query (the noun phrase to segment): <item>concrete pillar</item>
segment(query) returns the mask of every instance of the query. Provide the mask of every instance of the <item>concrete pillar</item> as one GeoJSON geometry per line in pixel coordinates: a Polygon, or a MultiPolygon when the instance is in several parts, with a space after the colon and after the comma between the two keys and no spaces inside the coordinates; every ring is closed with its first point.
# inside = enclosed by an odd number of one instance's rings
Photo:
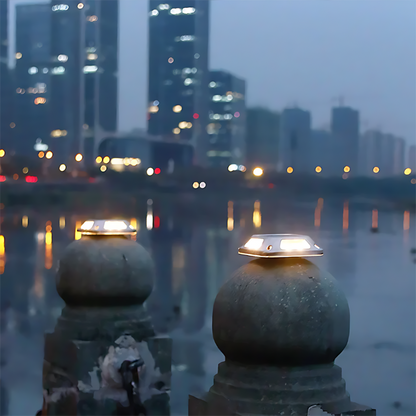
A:
{"type": "Polygon", "coordinates": [[[56,282],[57,291],[66,304],[53,332],[45,335],[44,365],[43,372],[44,408],[48,415],[163,415],[168,415],[171,371],[171,338],[156,336],[150,319],[143,304],[152,291],[154,268],[151,258],[142,246],[121,233],[114,235],[92,233],[72,242],[65,250],[60,261],[56,282]]]}

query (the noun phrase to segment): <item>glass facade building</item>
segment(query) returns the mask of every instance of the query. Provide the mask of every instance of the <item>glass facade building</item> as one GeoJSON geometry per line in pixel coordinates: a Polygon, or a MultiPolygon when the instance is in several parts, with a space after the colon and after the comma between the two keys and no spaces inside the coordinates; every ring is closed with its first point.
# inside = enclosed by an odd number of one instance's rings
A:
{"type": "Polygon", "coordinates": [[[246,149],[246,116],[245,93],[245,81],[236,77],[232,74],[224,71],[210,71],[209,94],[210,103],[209,118],[209,122],[207,126],[207,131],[209,138],[209,149],[207,153],[209,165],[215,167],[221,166],[226,167],[231,163],[240,164],[245,163],[246,149]]]}
{"type": "Polygon", "coordinates": [[[155,165],[165,165],[169,159],[180,164],[187,164],[193,161],[199,165],[206,165],[208,145],[206,129],[209,109],[208,94],[209,75],[208,68],[209,0],[173,0],[168,4],[162,3],[158,0],[149,0],[149,79],[148,102],[148,134],[156,136],[162,136],[167,145],[160,145],[154,155],[155,165]],[[194,149],[193,157],[174,151],[172,144],[179,142],[192,145],[194,149]]]}

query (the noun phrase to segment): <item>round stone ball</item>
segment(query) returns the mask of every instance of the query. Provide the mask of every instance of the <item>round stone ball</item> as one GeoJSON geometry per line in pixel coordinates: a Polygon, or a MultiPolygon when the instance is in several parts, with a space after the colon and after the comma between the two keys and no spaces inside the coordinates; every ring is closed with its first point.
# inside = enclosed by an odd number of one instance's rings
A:
{"type": "Polygon", "coordinates": [[[331,363],[343,350],[347,344],[349,336],[350,318],[348,302],[337,282],[329,273],[322,271],[313,263],[303,258],[282,258],[280,259],[256,259],[240,268],[221,288],[215,300],[213,311],[213,337],[218,347],[228,360],[248,364],[286,366],[305,366],[331,363]]]}
{"type": "Polygon", "coordinates": [[[122,236],[84,236],[79,240],[74,241],[65,249],[59,264],[56,283],[58,292],[61,297],[68,305],[88,306],[104,306],[138,304],[143,303],[152,292],[154,276],[154,266],[151,258],[147,251],[139,244],[122,236]]]}

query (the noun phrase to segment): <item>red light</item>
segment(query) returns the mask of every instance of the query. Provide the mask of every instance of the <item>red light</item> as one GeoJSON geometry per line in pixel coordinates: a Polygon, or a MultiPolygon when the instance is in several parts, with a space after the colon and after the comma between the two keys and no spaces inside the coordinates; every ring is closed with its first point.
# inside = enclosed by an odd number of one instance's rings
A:
{"type": "Polygon", "coordinates": [[[271,189],[275,188],[274,187],[274,184],[273,183],[269,183],[268,187],[271,189]]]}
{"type": "Polygon", "coordinates": [[[199,114],[195,113],[194,112],[193,117],[194,119],[198,119],[199,118],[199,114]]]}
{"type": "Polygon", "coordinates": [[[156,168],[154,171],[155,174],[160,174],[161,170],[160,168],[156,168]]]}
{"type": "Polygon", "coordinates": [[[6,177],[4,175],[0,175],[0,182],[5,182],[6,181],[6,177]]]}
{"type": "Polygon", "coordinates": [[[38,181],[38,178],[35,176],[26,176],[25,180],[26,180],[27,183],[34,183],[38,181]]]}
{"type": "Polygon", "coordinates": [[[160,218],[157,216],[155,216],[154,219],[154,228],[159,228],[160,224],[160,218]]]}
{"type": "Polygon", "coordinates": [[[235,112],[234,115],[236,118],[240,117],[240,113],[239,112],[235,112]]]}
{"type": "Polygon", "coordinates": [[[89,179],[89,183],[94,183],[95,182],[95,178],[91,177],[89,179]]]}

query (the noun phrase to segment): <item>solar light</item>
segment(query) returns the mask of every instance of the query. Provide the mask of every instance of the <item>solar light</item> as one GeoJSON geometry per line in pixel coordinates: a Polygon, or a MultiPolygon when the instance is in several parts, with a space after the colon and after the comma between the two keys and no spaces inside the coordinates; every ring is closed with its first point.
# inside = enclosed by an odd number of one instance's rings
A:
{"type": "Polygon", "coordinates": [[[306,257],[323,256],[323,249],[318,246],[314,242],[309,236],[292,234],[261,234],[259,235],[253,235],[247,243],[238,249],[239,254],[248,256],[264,258],[278,258],[301,257],[306,257]]]}
{"type": "Polygon", "coordinates": [[[123,220],[89,220],[85,221],[77,231],[82,235],[105,236],[120,236],[135,235],[137,232],[127,221],[123,220]]]}

